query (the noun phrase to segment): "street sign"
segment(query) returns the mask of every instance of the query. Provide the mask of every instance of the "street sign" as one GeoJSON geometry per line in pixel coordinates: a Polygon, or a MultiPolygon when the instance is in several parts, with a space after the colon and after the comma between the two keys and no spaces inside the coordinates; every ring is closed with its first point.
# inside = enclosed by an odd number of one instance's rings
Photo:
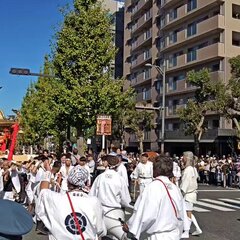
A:
{"type": "Polygon", "coordinates": [[[98,115],[97,118],[97,127],[96,134],[99,135],[111,135],[112,122],[111,117],[110,115],[98,115]]]}

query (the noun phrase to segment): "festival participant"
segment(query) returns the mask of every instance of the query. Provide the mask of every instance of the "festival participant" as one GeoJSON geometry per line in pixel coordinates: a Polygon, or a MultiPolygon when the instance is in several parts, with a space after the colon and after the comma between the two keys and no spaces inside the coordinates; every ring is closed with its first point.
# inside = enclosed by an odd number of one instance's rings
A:
{"type": "Polygon", "coordinates": [[[202,234],[202,231],[199,226],[195,217],[192,213],[193,209],[193,204],[197,202],[197,189],[198,187],[197,180],[199,176],[198,175],[197,169],[195,168],[195,164],[194,157],[193,153],[189,151],[183,153],[182,163],[183,163],[184,170],[182,176],[182,181],[180,187],[181,190],[183,194],[185,200],[185,204],[188,218],[189,226],[189,228],[185,229],[184,234],[183,232],[182,238],[189,238],[189,231],[191,224],[192,221],[195,226],[197,230],[192,233],[192,235],[198,235],[202,234]]]}
{"type": "Polygon", "coordinates": [[[4,160],[2,166],[2,172],[3,188],[1,192],[0,198],[3,199],[7,199],[12,201],[16,200],[14,198],[14,192],[19,193],[21,189],[21,187],[16,165],[7,160],[4,160]]]}
{"type": "Polygon", "coordinates": [[[127,169],[124,164],[122,160],[122,158],[123,160],[122,155],[117,155],[117,156],[119,160],[119,165],[117,169],[117,171],[120,175],[121,176],[123,177],[128,187],[129,185],[128,178],[127,169]]]}
{"type": "Polygon", "coordinates": [[[59,183],[59,184],[61,187],[61,192],[66,192],[68,189],[68,185],[67,181],[68,175],[72,169],[74,167],[71,164],[71,154],[66,154],[65,164],[60,168],[60,178],[58,179],[59,183]]]}
{"type": "Polygon", "coordinates": [[[172,176],[173,167],[173,163],[170,157],[161,155],[156,157],[156,159],[153,165],[153,175],[155,180],[148,184],[135,203],[132,217],[129,219],[128,224],[123,224],[123,229],[128,233],[128,237],[134,239],[143,239],[141,234],[147,234],[147,240],[179,240],[182,234],[184,213],[184,203],[182,195],[178,187],[168,179],[172,176]]]}
{"type": "Polygon", "coordinates": [[[106,233],[106,228],[102,220],[103,216],[103,212],[102,207],[98,199],[87,195],[84,190],[86,181],[88,180],[88,171],[80,166],[77,166],[72,169],[68,176],[68,192],[62,194],[54,192],[49,189],[51,174],[51,169],[47,160],[44,164],[46,171],[41,182],[39,199],[38,199],[36,207],[36,214],[43,222],[46,227],[49,231],[49,240],[80,240],[78,239],[86,240],[97,240],[99,236],[104,236],[106,233]]]}
{"type": "Polygon", "coordinates": [[[140,190],[140,194],[141,194],[146,186],[147,185],[151,182],[152,182],[153,176],[153,164],[148,159],[148,155],[147,153],[143,153],[141,156],[140,161],[134,170],[131,175],[131,178],[139,183],[140,190]]]}
{"type": "Polygon", "coordinates": [[[119,160],[117,156],[107,155],[104,160],[106,160],[108,164],[108,168],[96,178],[90,190],[89,195],[98,197],[98,198],[102,204],[104,212],[104,221],[108,230],[108,234],[115,237],[120,240],[126,239],[124,231],[122,229],[119,219],[120,217],[123,221],[125,219],[125,215],[123,207],[128,207],[133,208],[130,204],[131,200],[127,185],[125,179],[117,173],[117,169],[119,165],[119,160]]]}

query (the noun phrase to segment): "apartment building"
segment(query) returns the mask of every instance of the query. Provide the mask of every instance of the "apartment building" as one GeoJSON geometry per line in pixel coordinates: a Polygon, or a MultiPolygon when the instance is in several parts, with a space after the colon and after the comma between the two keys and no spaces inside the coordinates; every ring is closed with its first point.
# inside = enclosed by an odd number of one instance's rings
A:
{"type": "MultiPolygon", "coordinates": [[[[186,83],[186,75],[189,70],[206,68],[210,69],[211,78],[215,81],[223,81],[227,82],[230,77],[229,59],[240,54],[240,0],[125,0],[124,25],[124,75],[128,80],[126,86],[131,86],[135,88],[137,93],[137,105],[143,104],[154,107],[162,106],[162,77],[155,67],[149,69],[146,64],[156,65],[166,69],[165,126],[165,132],[164,136],[165,150],[174,153],[180,153],[184,150],[193,148],[193,136],[185,136],[182,125],[177,114],[177,109],[184,106],[194,93],[194,87],[186,83]]],[[[229,152],[234,142],[235,131],[231,122],[213,112],[207,116],[206,122],[207,130],[201,140],[201,149],[203,154],[217,152],[221,154],[229,152]]],[[[156,127],[149,132],[145,132],[144,149],[158,150],[161,139],[161,113],[157,113],[154,122],[156,127]]],[[[137,146],[136,138],[132,135],[126,139],[128,146],[137,146]]]]}
{"type": "Polygon", "coordinates": [[[123,21],[124,23],[124,0],[103,0],[102,4],[103,8],[104,8],[109,11],[109,14],[111,14],[112,23],[111,28],[113,39],[114,44],[118,50],[115,57],[114,61],[112,63],[111,67],[112,71],[112,75],[114,79],[121,78],[123,75],[123,52],[124,26],[123,21]]]}

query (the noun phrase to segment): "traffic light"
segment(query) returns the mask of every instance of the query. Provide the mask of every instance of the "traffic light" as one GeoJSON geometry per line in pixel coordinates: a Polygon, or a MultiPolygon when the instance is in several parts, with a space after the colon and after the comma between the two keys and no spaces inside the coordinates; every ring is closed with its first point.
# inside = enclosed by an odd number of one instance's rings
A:
{"type": "Polygon", "coordinates": [[[11,74],[18,75],[30,75],[30,69],[16,68],[11,68],[9,73],[11,74]]]}

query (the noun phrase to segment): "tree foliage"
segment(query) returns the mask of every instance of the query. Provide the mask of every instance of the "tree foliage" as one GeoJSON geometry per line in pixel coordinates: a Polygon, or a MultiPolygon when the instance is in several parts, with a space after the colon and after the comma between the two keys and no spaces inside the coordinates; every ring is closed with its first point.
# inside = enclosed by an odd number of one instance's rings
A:
{"type": "MultiPolygon", "coordinates": [[[[58,137],[60,132],[66,129],[66,123],[60,119],[61,113],[61,108],[59,108],[58,100],[61,90],[59,83],[56,79],[52,78],[44,77],[39,77],[37,82],[30,85],[24,98],[21,109],[21,125],[23,129],[24,133],[25,141],[31,143],[38,141],[42,142],[45,136],[49,134],[58,137]]],[[[46,55],[44,65],[43,74],[50,75],[52,70],[51,69],[51,64],[46,55]]]]}
{"type": "Polygon", "coordinates": [[[64,21],[60,30],[56,35],[56,42],[53,49],[51,60],[46,59],[43,73],[49,74],[49,71],[57,77],[51,78],[40,77],[37,83],[30,86],[24,99],[22,106],[22,124],[24,127],[26,139],[35,141],[37,136],[41,138],[47,133],[52,135],[56,135],[66,130],[67,127],[74,127],[80,130],[87,136],[95,133],[96,118],[98,114],[107,114],[111,115],[114,123],[121,124],[122,118],[122,112],[126,109],[132,107],[134,94],[131,88],[126,91],[122,91],[124,80],[114,80],[111,75],[111,70],[114,57],[117,51],[113,45],[111,28],[108,12],[103,9],[98,1],[90,0],[75,0],[73,9],[64,14],[64,21]]]}
{"type": "Polygon", "coordinates": [[[125,121],[125,125],[127,132],[135,134],[139,144],[140,153],[144,152],[143,151],[144,132],[152,129],[153,126],[152,121],[153,117],[153,113],[145,110],[144,111],[140,110],[141,111],[134,109],[127,110],[125,121]]]}
{"type": "Polygon", "coordinates": [[[202,135],[206,129],[204,125],[206,115],[208,111],[214,111],[217,103],[215,103],[218,90],[223,88],[223,84],[219,82],[215,82],[211,80],[208,69],[203,69],[199,71],[190,71],[187,75],[187,82],[196,87],[196,90],[193,98],[188,101],[185,108],[181,108],[178,113],[181,120],[183,121],[186,135],[194,135],[195,147],[195,154],[199,156],[199,143],[202,135]]]}
{"type": "Polygon", "coordinates": [[[231,67],[231,71],[232,75],[228,83],[225,88],[223,88],[219,89],[218,93],[218,97],[217,106],[218,112],[229,119],[233,120],[237,129],[238,135],[239,138],[240,136],[240,84],[240,54],[239,56],[232,58],[229,62],[231,67]]]}

